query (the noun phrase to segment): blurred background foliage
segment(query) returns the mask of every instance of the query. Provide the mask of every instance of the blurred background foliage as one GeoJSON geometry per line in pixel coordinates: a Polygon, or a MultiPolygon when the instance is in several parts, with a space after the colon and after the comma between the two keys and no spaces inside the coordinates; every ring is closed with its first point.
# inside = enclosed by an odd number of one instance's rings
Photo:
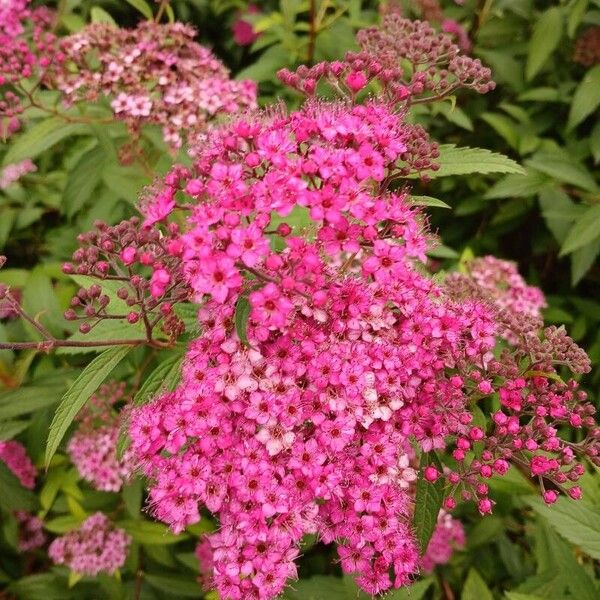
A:
{"type": "MultiPolygon", "coordinates": [[[[433,138],[443,143],[485,148],[509,155],[525,167],[525,174],[444,177],[416,187],[414,193],[443,199],[451,208],[429,208],[432,229],[442,233],[441,245],[430,254],[438,269],[450,269],[469,256],[491,254],[516,261],[529,282],[540,286],[548,297],[547,322],[566,324],[572,337],[590,353],[594,368],[583,384],[598,399],[600,386],[600,135],[600,0],[537,1],[531,0],[445,0],[440,3],[444,18],[462,23],[473,45],[471,52],[492,68],[497,89],[484,96],[466,92],[434,106],[414,107],[411,118],[426,125],[433,138]]],[[[0,192],[0,252],[9,256],[11,267],[0,272],[0,280],[19,290],[23,303],[33,315],[43,311],[45,324],[58,336],[73,333],[60,316],[77,287],[74,281],[61,273],[60,265],[76,247],[75,237],[98,219],[113,223],[134,213],[139,190],[186,155],[171,156],[158,131],[145,128],[140,156],[122,158],[128,134],[120,123],[102,126],[63,123],[42,113],[30,113],[27,127],[0,148],[1,165],[32,157],[38,169],[0,192]]],[[[533,488],[517,473],[492,484],[498,503],[492,516],[481,519],[472,507],[461,507],[457,513],[466,524],[468,545],[447,564],[409,589],[386,595],[388,599],[419,598],[596,600],[600,595],[597,578],[600,555],[600,476],[587,474],[582,481],[586,499],[549,510],[532,498],[533,488]]],[[[31,503],[45,515],[47,530],[64,533],[89,510],[121,510],[127,515],[121,523],[135,540],[122,583],[113,578],[85,579],[70,588],[66,569],[50,568],[40,556],[23,565],[14,549],[14,522],[5,517],[0,545],[0,587],[19,576],[0,596],[48,600],[67,598],[133,598],[140,556],[146,573],[140,599],[201,597],[195,578],[194,536],[202,532],[199,526],[176,538],[141,514],[143,491],[139,480],[118,495],[93,491],[80,481],[63,453],[56,455],[37,498],[7,496],[7,474],[0,470],[0,506],[4,517],[16,506],[31,503]]],[[[195,25],[200,42],[211,47],[237,77],[258,81],[261,105],[279,100],[293,107],[300,98],[280,85],[274,73],[280,68],[338,58],[354,46],[355,30],[376,22],[385,2],[353,0],[172,0],[173,18],[195,25]]],[[[46,356],[0,352],[0,439],[20,436],[34,459],[41,461],[46,433],[54,406],[90,354],[46,356]]],[[[285,597],[298,600],[360,598],[356,588],[332,566],[330,551],[308,542],[299,573],[308,580],[297,582],[285,597]]],[[[135,0],[63,0],[45,3],[60,11],[59,33],[76,32],[88,22],[112,18],[122,26],[134,25],[154,3],[135,0]]],[[[157,359],[145,349],[136,349],[113,375],[125,379],[139,376],[137,364],[157,359]]],[[[23,323],[0,317],[0,339],[37,339],[23,323]]],[[[414,19],[430,16],[432,3],[424,0],[392,3],[414,19]]],[[[98,104],[95,115],[111,114],[108,104],[98,104]]],[[[44,98],[50,107],[57,99],[47,91],[44,98]]]]}

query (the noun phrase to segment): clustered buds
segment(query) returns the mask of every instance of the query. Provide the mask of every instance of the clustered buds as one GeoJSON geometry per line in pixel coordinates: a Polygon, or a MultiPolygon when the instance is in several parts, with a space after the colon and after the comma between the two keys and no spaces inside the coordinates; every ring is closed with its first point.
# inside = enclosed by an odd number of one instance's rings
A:
{"type": "MultiPolygon", "coordinates": [[[[52,64],[60,63],[63,57],[56,49],[56,36],[51,32],[52,12],[43,7],[33,9],[29,7],[29,0],[6,0],[0,7],[0,117],[6,117],[7,134],[12,130],[19,125],[15,119],[24,109],[22,101],[27,92],[21,85],[23,81],[42,72],[52,64]]],[[[3,137],[7,137],[3,131],[3,137]]]]}
{"type": "Polygon", "coordinates": [[[447,512],[442,509],[439,514],[436,526],[426,551],[421,560],[421,566],[425,572],[432,572],[436,566],[445,564],[449,562],[455,550],[464,547],[466,541],[465,532],[462,523],[447,512]]]}
{"type": "Polygon", "coordinates": [[[17,441],[11,440],[6,441],[0,441],[0,458],[20,481],[22,486],[31,489],[35,486],[35,479],[37,474],[37,470],[29,458],[23,445],[17,441]]]}
{"type": "Polygon", "coordinates": [[[162,126],[165,141],[173,148],[178,148],[186,141],[193,141],[206,125],[207,121],[219,114],[235,112],[256,106],[256,85],[251,81],[233,81],[223,64],[206,48],[194,42],[195,29],[182,23],[160,24],[143,20],[132,30],[101,23],[91,24],[78,33],[62,39],[59,45],[66,60],[48,71],[44,81],[51,87],[58,88],[63,94],[63,99],[67,104],[83,100],[94,102],[101,96],[112,96],[111,107],[116,118],[124,120],[134,135],[145,122],[162,126]]]}
{"type": "Polygon", "coordinates": [[[79,528],[56,539],[49,546],[48,554],[53,562],[60,565],[64,564],[77,574],[95,576],[101,573],[113,574],[124,564],[131,538],[125,531],[112,525],[106,516],[102,512],[97,512],[85,520],[79,528]]]}
{"type": "Polygon", "coordinates": [[[68,274],[87,275],[100,281],[87,287],[81,288],[71,301],[71,308],[64,313],[67,320],[81,320],[80,332],[85,334],[101,321],[107,319],[127,320],[131,325],[141,321],[149,340],[154,328],[161,322],[167,325],[165,332],[170,339],[176,338],[182,331],[182,323],[173,312],[173,305],[186,300],[190,291],[184,280],[181,262],[183,246],[178,236],[178,227],[174,224],[169,225],[164,235],[155,228],[144,227],[136,216],[112,227],[98,221],[92,231],[78,236],[79,247],[73,254],[73,262],[64,264],[63,271],[68,274]],[[106,292],[104,286],[110,284],[114,293],[112,298],[106,292]]]}

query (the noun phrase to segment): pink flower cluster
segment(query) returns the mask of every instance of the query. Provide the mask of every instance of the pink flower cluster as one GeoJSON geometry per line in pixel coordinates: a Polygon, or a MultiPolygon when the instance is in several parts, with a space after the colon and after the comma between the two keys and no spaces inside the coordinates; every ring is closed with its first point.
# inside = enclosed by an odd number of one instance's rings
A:
{"type": "Polygon", "coordinates": [[[26,552],[43,546],[46,541],[46,536],[43,529],[43,521],[39,518],[25,511],[17,511],[15,514],[18,524],[18,544],[20,552],[26,552]]]}
{"type": "Polygon", "coordinates": [[[21,102],[24,92],[20,82],[46,69],[54,62],[59,63],[63,57],[56,50],[56,37],[50,30],[53,15],[46,7],[30,8],[28,0],[4,0],[0,5],[0,87],[0,116],[8,117],[9,129],[15,127],[15,118],[23,109],[21,102]]]}
{"type": "Polygon", "coordinates": [[[68,444],[68,452],[71,460],[83,478],[96,490],[116,492],[120,490],[124,482],[130,475],[133,469],[132,458],[128,449],[120,460],[117,455],[117,444],[121,430],[119,414],[112,409],[115,403],[125,399],[125,384],[114,383],[104,384],[97,393],[92,396],[78,417],[80,424],[68,444]]]}
{"type": "Polygon", "coordinates": [[[124,530],[114,527],[103,513],[97,512],[86,519],[78,529],[70,532],[54,540],[50,545],[48,552],[49,556],[54,563],[68,566],[72,572],[84,575],[95,576],[102,572],[112,574],[124,564],[131,538],[124,530]]]}
{"type": "Polygon", "coordinates": [[[25,488],[33,489],[35,485],[35,479],[37,474],[37,470],[28,456],[24,447],[20,442],[12,440],[0,441],[0,458],[19,480],[25,488]]]}
{"type": "Polygon", "coordinates": [[[421,565],[424,571],[429,572],[433,571],[436,565],[442,565],[449,562],[455,550],[464,547],[466,539],[464,529],[462,523],[443,510],[441,510],[438,519],[437,524],[426,551],[421,560],[421,565]]]}
{"type": "Polygon", "coordinates": [[[0,190],[4,190],[17,181],[23,176],[29,173],[37,171],[36,165],[29,159],[25,159],[25,160],[15,163],[7,165],[0,173],[0,190]]]}
{"type": "Polygon", "coordinates": [[[193,141],[209,120],[218,114],[235,112],[256,106],[256,85],[251,81],[235,81],[230,79],[227,69],[209,50],[194,42],[195,29],[181,23],[165,24],[143,21],[134,29],[122,29],[106,24],[92,24],[76,34],[61,39],[60,47],[66,58],[63,65],[51,70],[47,78],[48,84],[59,89],[68,103],[83,100],[95,102],[101,95],[113,96],[111,106],[116,117],[125,121],[135,134],[144,122],[162,126],[165,141],[174,148],[178,148],[187,140],[193,141]]]}
{"type": "Polygon", "coordinates": [[[190,171],[177,170],[179,189],[194,201],[182,237],[184,270],[198,301],[206,301],[198,316],[203,336],[190,344],[180,388],[133,412],[130,428],[133,450],[153,483],[149,498],[155,514],[178,531],[199,519],[199,504],[218,514],[222,528],[212,536],[215,587],[227,598],[272,598],[281,592],[287,579],[295,577],[299,542],[306,533],[317,533],[324,542],[337,542],[343,571],[356,574],[359,585],[371,594],[407,583],[417,568],[418,554],[410,525],[413,499],[407,487],[416,477],[406,457],[409,436],[427,450],[444,447],[444,437],[453,432],[466,432],[470,418],[463,394],[446,372],[462,361],[483,361],[494,344],[494,326],[485,308],[476,302],[453,303],[411,264],[425,257],[424,217],[408,202],[406,191],[390,192],[384,185],[402,168],[405,134],[404,118],[382,102],[353,106],[309,102],[297,112],[240,120],[213,132],[190,171]],[[234,322],[242,304],[250,312],[244,340],[234,322]],[[292,235],[295,217],[303,219],[307,237],[292,235]]]}

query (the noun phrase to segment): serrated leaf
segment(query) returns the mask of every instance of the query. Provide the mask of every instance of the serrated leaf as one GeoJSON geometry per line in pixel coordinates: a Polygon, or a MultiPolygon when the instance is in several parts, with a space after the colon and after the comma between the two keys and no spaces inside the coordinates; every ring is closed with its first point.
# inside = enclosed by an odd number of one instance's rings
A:
{"type": "Polygon", "coordinates": [[[0,506],[8,510],[24,510],[35,511],[39,506],[38,499],[32,491],[23,487],[20,481],[7,466],[4,462],[0,460],[0,506]]]}
{"type": "Polygon", "coordinates": [[[160,392],[174,390],[180,379],[183,356],[180,354],[168,358],[162,361],[150,375],[145,379],[144,383],[134,397],[134,404],[138,405],[146,403],[155,395],[160,392]]]}
{"type": "Polygon", "coordinates": [[[527,62],[525,71],[527,80],[531,80],[544,65],[550,56],[557,47],[563,35],[563,19],[561,11],[558,7],[552,7],[544,12],[536,22],[529,42],[527,62]]]}
{"type": "Polygon", "coordinates": [[[600,237],[600,205],[596,205],[588,208],[576,221],[569,231],[561,248],[560,255],[563,256],[572,252],[594,241],[600,237]]]}
{"type": "MultiPolygon", "coordinates": [[[[124,320],[114,319],[99,321],[88,334],[77,332],[68,338],[69,341],[103,342],[116,339],[139,340],[147,339],[143,324],[140,320],[135,324],[131,324],[124,320]]],[[[100,353],[106,349],[102,346],[95,347],[61,347],[56,350],[57,354],[62,355],[69,355],[91,353],[100,353]]]]}
{"type": "Polygon", "coordinates": [[[235,323],[236,332],[242,344],[248,345],[247,328],[247,322],[251,311],[251,307],[248,298],[245,296],[240,296],[236,302],[235,315],[234,319],[235,323]]]}
{"type": "Polygon", "coordinates": [[[600,104],[600,65],[596,65],[587,72],[578,86],[573,97],[570,109],[568,120],[567,129],[572,129],[575,127],[596,110],[600,104]]]}
{"type": "Polygon", "coordinates": [[[589,505],[562,497],[552,506],[547,506],[539,497],[529,497],[525,500],[537,513],[546,519],[549,523],[559,534],[572,543],[580,547],[583,552],[596,559],[600,559],[600,509],[589,505]]]}
{"type": "Polygon", "coordinates": [[[426,174],[431,178],[436,178],[454,175],[501,173],[524,174],[524,169],[515,161],[502,154],[492,152],[486,149],[465,147],[457,147],[453,144],[440,146],[440,155],[438,161],[441,167],[436,171],[427,171],[426,174]]]}
{"type": "Polygon", "coordinates": [[[33,159],[43,152],[56,144],[66,138],[75,135],[80,135],[89,133],[89,129],[86,124],[78,123],[67,123],[62,119],[58,117],[51,117],[35,124],[16,139],[14,143],[9,147],[8,151],[4,157],[3,164],[5,165],[17,162],[27,158],[33,159]]]}
{"type": "Polygon", "coordinates": [[[443,491],[443,478],[438,478],[437,482],[431,483],[425,480],[423,476],[423,472],[424,468],[432,464],[441,471],[442,467],[435,453],[431,452],[429,453],[423,453],[420,463],[420,471],[416,487],[415,510],[413,523],[417,540],[421,554],[424,554],[437,524],[439,512],[442,506],[444,496],[443,491]]]}
{"type": "Polygon", "coordinates": [[[539,152],[526,161],[527,166],[543,173],[552,178],[562,182],[569,183],[590,192],[597,192],[598,186],[589,171],[580,163],[572,159],[564,153],[560,152],[539,152]]]}
{"type": "Polygon", "coordinates": [[[160,545],[177,543],[190,537],[185,534],[180,534],[176,535],[170,532],[167,526],[159,523],[142,520],[124,520],[116,523],[117,526],[125,530],[128,534],[132,536],[133,540],[140,543],[150,545],[156,544],[160,545]]]}
{"type": "Polygon", "coordinates": [[[51,423],[49,431],[45,455],[45,464],[48,465],[73,420],[79,411],[110,373],[132,348],[128,346],[121,346],[108,349],[90,362],[63,397],[51,423]]]}
{"type": "Polygon", "coordinates": [[[146,19],[151,20],[153,19],[153,14],[152,10],[145,0],[126,0],[129,4],[138,10],[146,19]]]}

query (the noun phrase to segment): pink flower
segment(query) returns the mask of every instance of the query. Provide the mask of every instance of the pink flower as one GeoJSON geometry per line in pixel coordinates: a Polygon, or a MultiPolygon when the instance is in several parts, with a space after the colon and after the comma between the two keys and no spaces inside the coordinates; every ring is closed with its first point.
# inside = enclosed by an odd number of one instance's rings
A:
{"type": "Polygon", "coordinates": [[[267,327],[280,327],[284,325],[288,316],[294,308],[293,304],[282,294],[280,289],[274,283],[267,283],[264,287],[257,291],[253,292],[249,295],[249,300],[252,307],[252,318],[267,327]]]}
{"type": "MultiPolygon", "coordinates": [[[[232,26],[232,29],[235,43],[241,46],[251,45],[260,35],[260,33],[255,32],[252,23],[249,22],[243,19],[244,13],[239,12],[237,17],[232,26]]],[[[253,4],[249,4],[246,8],[246,14],[260,14],[261,12],[257,6],[253,4]]]]}

